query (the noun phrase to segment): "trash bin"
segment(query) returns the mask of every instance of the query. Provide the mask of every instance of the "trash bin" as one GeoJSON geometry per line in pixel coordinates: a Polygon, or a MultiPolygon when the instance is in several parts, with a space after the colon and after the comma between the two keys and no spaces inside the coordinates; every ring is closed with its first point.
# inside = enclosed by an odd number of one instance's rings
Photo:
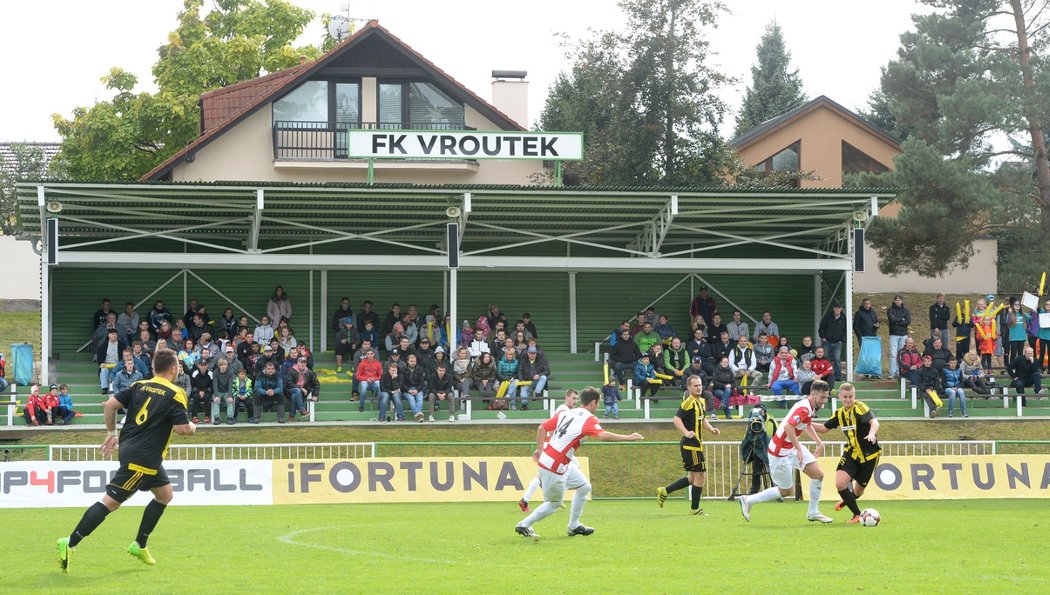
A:
{"type": "Polygon", "coordinates": [[[34,351],[33,346],[27,343],[13,344],[10,346],[11,362],[14,383],[18,385],[28,385],[32,383],[33,372],[34,368],[34,351]]]}

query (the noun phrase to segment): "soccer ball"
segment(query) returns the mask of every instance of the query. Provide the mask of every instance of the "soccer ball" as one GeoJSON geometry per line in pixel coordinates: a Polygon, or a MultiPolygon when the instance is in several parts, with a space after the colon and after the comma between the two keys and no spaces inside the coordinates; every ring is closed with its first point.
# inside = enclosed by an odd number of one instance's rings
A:
{"type": "Polygon", "coordinates": [[[867,508],[862,510],[860,516],[860,522],[863,526],[872,527],[879,525],[881,519],[878,511],[872,508],[867,508]]]}

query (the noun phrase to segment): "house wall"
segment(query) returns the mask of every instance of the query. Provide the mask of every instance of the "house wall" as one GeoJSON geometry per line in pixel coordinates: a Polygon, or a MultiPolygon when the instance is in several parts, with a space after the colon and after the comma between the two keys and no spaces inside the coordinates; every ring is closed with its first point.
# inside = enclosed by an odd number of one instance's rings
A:
{"type": "Polygon", "coordinates": [[[865,264],[866,272],[854,273],[854,283],[855,293],[894,293],[898,292],[923,293],[987,294],[997,292],[997,240],[981,239],[974,242],[974,252],[967,265],[943,275],[931,278],[921,276],[917,273],[909,272],[898,276],[886,275],[877,270],[880,260],[874,248],[868,244],[864,248],[865,264]]]}
{"type": "Polygon", "coordinates": [[[33,250],[30,242],[18,240],[14,237],[0,235],[0,270],[4,271],[0,285],[0,300],[40,300],[40,257],[33,250]]]}

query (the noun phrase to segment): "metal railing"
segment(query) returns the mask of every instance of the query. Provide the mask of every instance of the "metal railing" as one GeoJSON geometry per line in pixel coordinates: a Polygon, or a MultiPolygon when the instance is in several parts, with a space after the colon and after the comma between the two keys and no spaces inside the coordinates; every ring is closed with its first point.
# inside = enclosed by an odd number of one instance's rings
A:
{"type": "MultiPolygon", "coordinates": [[[[346,459],[375,458],[376,442],[354,442],[350,443],[257,444],[188,444],[170,445],[166,460],[172,461],[225,460],[322,459],[346,459]]],[[[47,460],[70,462],[83,461],[88,462],[114,460],[115,456],[103,457],[97,445],[50,445],[47,460]]]]}
{"type": "Polygon", "coordinates": [[[330,160],[347,159],[347,133],[351,130],[398,130],[402,129],[444,131],[463,130],[467,129],[465,122],[429,122],[419,121],[397,122],[339,122],[335,123],[316,121],[274,121],[272,137],[274,158],[288,160],[330,160]]]}

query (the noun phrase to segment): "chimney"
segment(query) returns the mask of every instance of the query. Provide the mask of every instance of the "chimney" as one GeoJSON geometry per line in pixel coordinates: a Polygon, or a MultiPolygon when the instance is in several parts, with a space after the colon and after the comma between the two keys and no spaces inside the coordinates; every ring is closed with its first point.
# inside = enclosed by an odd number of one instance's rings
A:
{"type": "Polygon", "coordinates": [[[492,103],[495,107],[525,128],[529,128],[528,113],[528,83],[525,79],[528,71],[520,70],[492,70],[493,81],[492,86],[492,103]]]}

